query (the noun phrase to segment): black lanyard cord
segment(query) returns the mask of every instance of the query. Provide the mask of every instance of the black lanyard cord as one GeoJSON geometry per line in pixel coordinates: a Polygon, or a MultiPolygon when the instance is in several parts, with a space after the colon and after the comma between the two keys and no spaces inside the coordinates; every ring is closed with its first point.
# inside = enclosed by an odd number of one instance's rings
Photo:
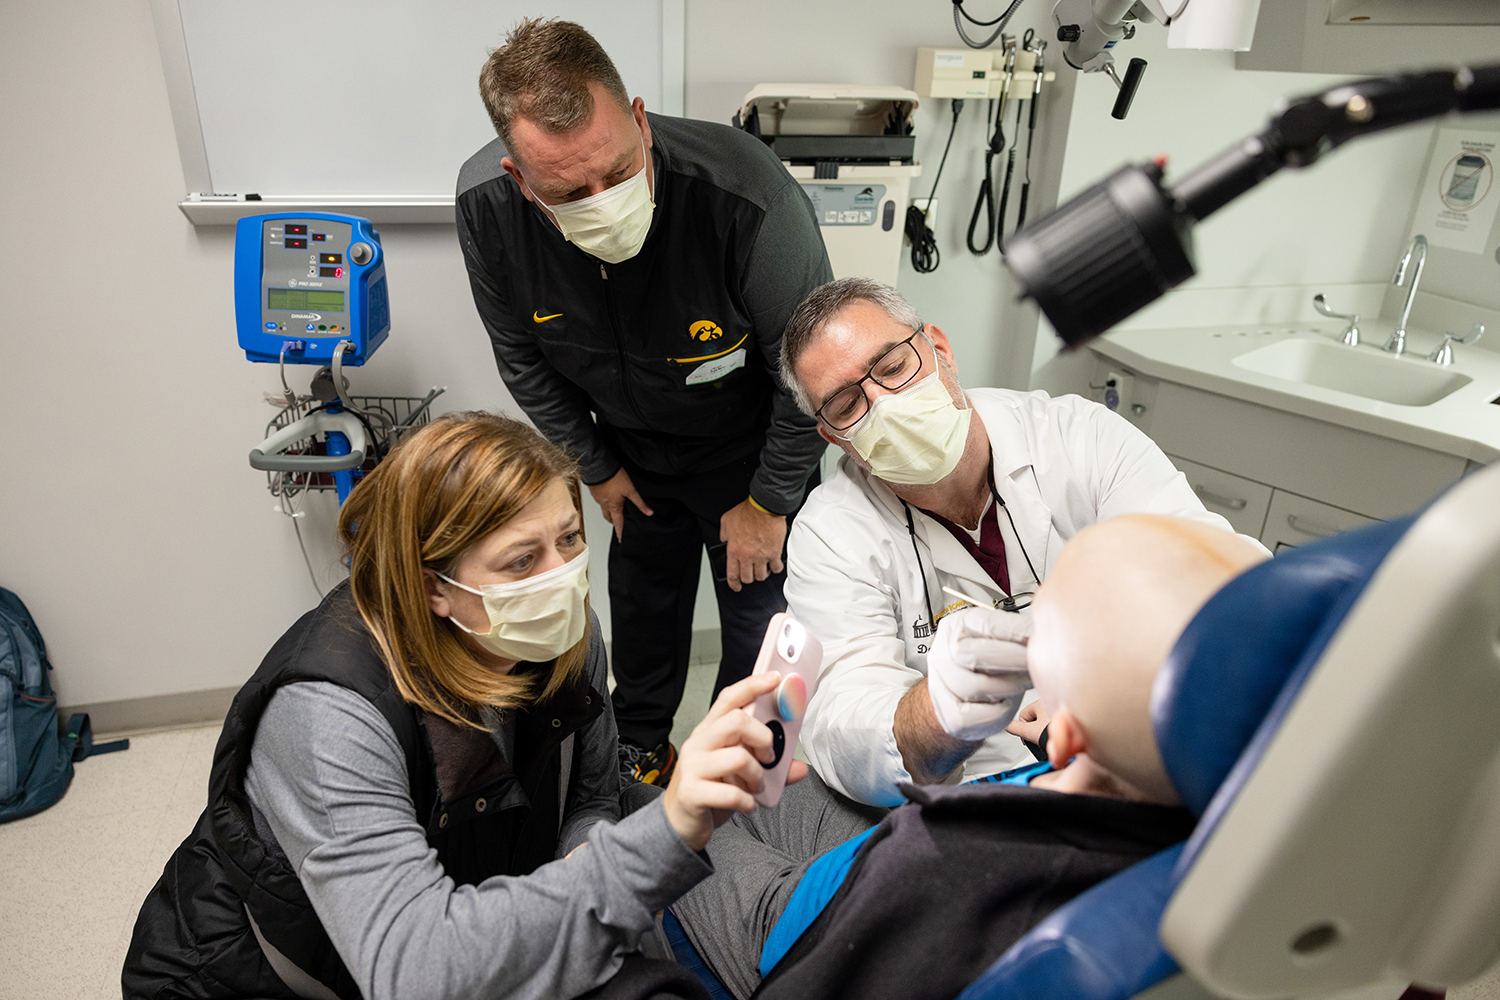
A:
{"type": "Polygon", "coordinates": [[[997,490],[993,473],[993,457],[992,455],[987,468],[987,482],[993,498],[1000,508],[1005,511],[1008,520],[1027,565],[1035,581],[1040,585],[1040,577],[1030,559],[1007,506],[997,490]]]}
{"type": "MultiPolygon", "coordinates": [[[[907,527],[922,584],[929,623],[935,631],[936,625],[928,583],[915,532],[914,519],[910,504],[898,497],[905,513],[907,527]]],[[[987,468],[987,481],[993,500],[1006,515],[1024,559],[1035,581],[1040,582],[1040,578],[1024,547],[1010,511],[996,488],[993,473],[993,457],[987,468]]],[[[1024,609],[1030,604],[1017,604],[1017,596],[1030,596],[1012,594],[1005,597],[998,606],[1003,610],[1014,612],[1024,609]]]]}
{"type": "Polygon", "coordinates": [[[928,613],[929,626],[935,631],[936,623],[932,608],[930,593],[916,538],[913,515],[910,507],[905,501],[901,500],[902,505],[905,512],[907,525],[924,591],[924,599],[928,613]]]}

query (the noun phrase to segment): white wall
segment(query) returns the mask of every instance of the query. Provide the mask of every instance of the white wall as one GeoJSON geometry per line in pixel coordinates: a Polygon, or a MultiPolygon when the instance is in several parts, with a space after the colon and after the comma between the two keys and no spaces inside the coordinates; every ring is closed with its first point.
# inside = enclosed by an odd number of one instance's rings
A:
{"type": "MultiPolygon", "coordinates": [[[[96,702],[238,685],[282,631],[316,601],[294,535],[245,457],[274,411],[261,398],[278,384],[274,367],[248,364],[235,346],[231,284],[233,227],[193,228],[174,207],[184,188],[148,4],[75,2],[0,7],[0,226],[0,392],[8,414],[0,425],[0,584],[22,594],[48,641],[62,703],[96,702]]],[[[433,384],[447,384],[446,408],[510,405],[476,318],[451,227],[388,227],[384,234],[397,335],[351,382],[362,392],[419,395],[433,384]]],[[[332,502],[314,503],[303,525],[325,585],[335,579],[332,502]]],[[[294,370],[295,387],[305,388],[310,370],[294,370]]]]}
{"type": "MultiPolygon", "coordinates": [[[[917,46],[963,47],[953,28],[951,3],[874,0],[856,5],[775,0],[731,3],[689,0],[687,11],[687,86],[685,110],[689,117],[728,122],[751,86],[773,82],[852,82],[912,87],[917,46]]],[[[995,249],[982,258],[968,253],[964,236],[983,172],[984,102],[969,101],[962,113],[938,192],[937,236],[942,256],[938,271],[924,275],[914,271],[904,248],[898,286],[927,321],[938,324],[955,342],[961,376],[967,386],[1027,384],[1036,314],[1033,308],[1015,306],[1017,291],[995,249]]],[[[1036,218],[1055,202],[1057,170],[1067,132],[1074,74],[1057,58],[1050,65],[1063,71],[1043,95],[1033,161],[1030,218],[1036,218]]],[[[912,195],[926,201],[951,123],[951,103],[944,99],[923,100],[916,114],[917,153],[924,173],[912,182],[912,195]]],[[[1030,0],[1013,19],[1006,32],[1020,35],[1028,27],[1040,29],[1050,13],[1050,2],[1030,0]]],[[[1019,176],[1011,200],[1012,218],[1020,188],[1019,176]]],[[[986,37],[989,31],[971,28],[970,36],[986,37]]],[[[1006,129],[1008,139],[1013,131],[1013,110],[1006,129]]],[[[1003,157],[997,159],[996,173],[1003,171],[1003,157]]]]}
{"type": "MultiPolygon", "coordinates": [[[[1393,265],[1404,244],[1413,199],[1431,142],[1432,125],[1417,125],[1349,143],[1306,170],[1285,170],[1203,222],[1195,231],[1199,275],[1120,326],[1124,328],[1170,327],[1202,324],[1313,319],[1310,285],[1325,292],[1336,309],[1376,314],[1393,265]]],[[[1121,43],[1121,63],[1136,55],[1148,60],[1146,75],[1127,119],[1119,123],[1108,116],[1116,88],[1100,74],[1083,76],[1078,81],[1061,181],[1064,200],[1124,164],[1168,153],[1168,183],[1234,143],[1262,129],[1281,97],[1319,91],[1348,78],[1315,74],[1237,71],[1232,53],[1167,50],[1165,31],[1145,25],[1131,42],[1121,43]]],[[[1056,341],[1050,334],[1037,337],[1037,365],[1053,357],[1056,341]]]]}
{"type": "MultiPolygon", "coordinates": [[[[238,686],[277,636],[316,600],[294,535],[245,457],[274,411],[261,398],[278,387],[274,366],[248,364],[234,344],[231,228],[193,228],[174,207],[185,191],[147,0],[112,3],[0,4],[0,9],[0,381],[6,416],[0,423],[0,582],[26,599],[47,638],[63,704],[95,703],[238,686]]],[[[916,45],[956,45],[949,5],[880,0],[859,7],[690,0],[687,10],[687,113],[724,122],[755,82],[796,80],[911,84],[916,45]]],[[[368,366],[350,373],[357,392],[418,396],[435,383],[449,387],[438,408],[514,408],[500,381],[472,303],[451,226],[383,227],[392,292],[394,334],[368,366]]],[[[943,179],[942,268],[923,277],[904,267],[900,284],[927,317],[953,334],[968,384],[1025,384],[1032,352],[1031,322],[1017,309],[995,254],[973,261],[961,243],[978,177],[979,113],[970,105],[943,179]]],[[[1036,212],[1049,204],[1070,104],[1066,73],[1044,119],[1034,167],[1036,212]]],[[[319,497],[301,523],[323,586],[337,580],[332,498],[319,497]]],[[[919,154],[934,165],[948,121],[947,102],[931,102],[919,112],[919,154]]],[[[589,505],[596,593],[604,593],[605,529],[589,505]]],[[[1021,29],[1045,17],[1045,5],[1032,4],[1016,22],[1021,29]]],[[[305,387],[310,370],[294,371],[294,388],[305,387]]]]}

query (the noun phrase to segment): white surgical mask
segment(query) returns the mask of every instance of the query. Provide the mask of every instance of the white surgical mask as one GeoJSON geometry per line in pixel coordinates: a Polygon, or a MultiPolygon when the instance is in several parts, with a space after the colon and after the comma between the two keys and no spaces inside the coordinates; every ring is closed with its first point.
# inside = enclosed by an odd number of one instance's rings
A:
{"type": "Polygon", "coordinates": [[[541,662],[552,660],[576,644],[583,636],[586,624],[585,600],[588,592],[588,554],[586,549],[559,567],[517,582],[470,587],[439,573],[440,579],[481,597],[490,623],[489,631],[482,633],[469,629],[452,616],[448,619],[494,654],[505,659],[541,662]]]}
{"type": "Polygon", "coordinates": [[[938,372],[934,372],[901,392],[878,396],[865,414],[844,436],[877,477],[891,483],[903,485],[924,485],[938,483],[955,469],[965,449],[972,410],[956,407],[938,372]]]}
{"type": "Polygon", "coordinates": [[[584,199],[552,205],[543,204],[554,216],[565,238],[583,250],[608,263],[619,263],[636,255],[643,245],[649,230],[655,206],[647,181],[646,159],[649,155],[642,136],[643,166],[631,178],[584,199]]]}

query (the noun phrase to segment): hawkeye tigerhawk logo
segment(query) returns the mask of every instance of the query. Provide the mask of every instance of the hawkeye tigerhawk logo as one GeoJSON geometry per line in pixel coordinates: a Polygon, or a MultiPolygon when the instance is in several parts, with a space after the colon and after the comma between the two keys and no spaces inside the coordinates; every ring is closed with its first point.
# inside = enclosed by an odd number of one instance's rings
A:
{"type": "Polygon", "coordinates": [[[730,347],[722,348],[715,342],[724,336],[724,329],[714,321],[705,319],[694,322],[689,326],[688,333],[695,347],[699,345],[709,345],[708,353],[700,354],[693,352],[695,356],[667,358],[668,361],[679,364],[690,364],[711,361],[731,354],[742,346],[748,338],[748,332],[730,347]]]}

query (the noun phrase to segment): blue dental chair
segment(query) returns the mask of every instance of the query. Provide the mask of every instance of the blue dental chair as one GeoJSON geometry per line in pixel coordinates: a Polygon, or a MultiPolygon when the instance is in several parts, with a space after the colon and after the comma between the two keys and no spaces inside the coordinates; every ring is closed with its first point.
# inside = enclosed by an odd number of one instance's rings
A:
{"type": "Polygon", "coordinates": [[[1151,707],[1158,744],[1174,787],[1200,821],[1191,840],[1147,859],[1076,898],[1023,937],[961,995],[962,1000],[1107,1000],[1187,998],[1399,997],[1409,983],[1437,990],[1472,980],[1500,959],[1500,465],[1461,482],[1419,515],[1340,535],[1279,556],[1230,582],[1191,620],[1157,677],[1151,707]]]}

